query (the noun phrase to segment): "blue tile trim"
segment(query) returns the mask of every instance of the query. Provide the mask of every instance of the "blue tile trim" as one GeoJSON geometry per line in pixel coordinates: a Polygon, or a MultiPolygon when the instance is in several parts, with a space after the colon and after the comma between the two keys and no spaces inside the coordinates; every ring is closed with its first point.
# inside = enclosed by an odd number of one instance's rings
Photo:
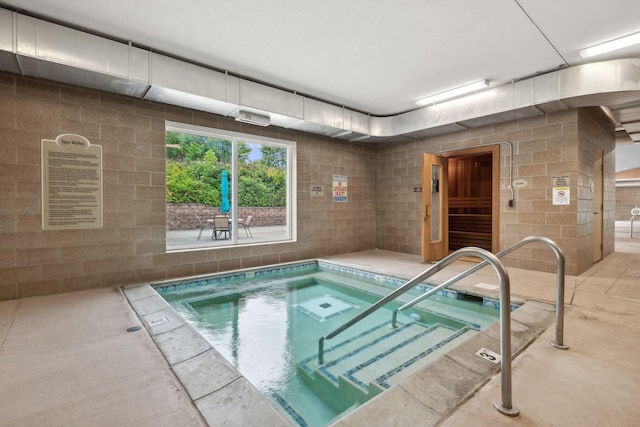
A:
{"type": "Polygon", "coordinates": [[[269,275],[296,272],[311,272],[318,269],[318,263],[315,261],[306,261],[301,263],[297,263],[264,268],[256,270],[226,273],[221,273],[192,280],[177,280],[174,282],[163,284],[149,284],[159,292],[175,291],[180,289],[209,286],[224,283],[231,281],[250,279],[256,277],[263,277],[269,275]]]}
{"type": "MultiPolygon", "coordinates": [[[[397,288],[407,283],[407,280],[381,274],[335,264],[334,264],[318,260],[318,266],[320,270],[324,269],[326,270],[339,272],[374,281],[393,288],[397,288]]],[[[445,289],[437,292],[434,294],[449,298],[457,299],[457,292],[450,289],[445,289]]],[[[435,287],[427,284],[419,284],[414,287],[414,289],[422,293],[423,293],[435,287]]]]}
{"type": "MultiPolygon", "coordinates": [[[[353,350],[339,358],[333,361],[324,364],[317,369],[324,374],[328,378],[337,386],[339,382],[338,378],[329,371],[329,368],[349,358],[394,335],[409,327],[413,322],[394,329],[390,332],[358,348],[353,350]]],[[[381,326],[387,328],[387,322],[381,326]]],[[[434,327],[427,327],[430,330],[434,327]]],[[[353,341],[353,339],[347,341],[349,342],[353,341]]],[[[418,325],[425,326],[420,324],[418,325]]],[[[357,367],[353,369],[359,368],[357,367]]]]}
{"type": "MultiPolygon", "coordinates": [[[[500,301],[494,299],[483,297],[483,306],[491,308],[498,309],[500,308],[500,301]]],[[[513,311],[520,307],[520,304],[512,303],[510,305],[510,311],[513,311]]]]}
{"type": "MultiPolygon", "coordinates": [[[[375,326],[369,329],[364,331],[357,335],[336,345],[325,350],[325,355],[334,351],[344,346],[377,330],[382,327],[387,327],[388,323],[386,322],[382,324],[375,326]]],[[[319,355],[315,355],[307,358],[299,362],[299,366],[308,374],[312,377],[314,376],[314,371],[309,368],[308,364],[317,360],[319,355]]],[[[336,386],[337,384],[337,378],[336,380],[336,386]]]]}
{"type": "MultiPolygon", "coordinates": [[[[394,346],[379,354],[363,363],[358,365],[344,373],[344,376],[352,382],[362,388],[365,392],[368,391],[368,384],[365,384],[354,376],[355,373],[380,360],[390,354],[402,348],[408,344],[415,341],[440,327],[442,327],[453,330],[453,329],[445,325],[436,324],[426,328],[425,330],[394,346]]],[[[368,345],[361,348],[362,350],[366,350],[366,348],[370,346],[368,345]]],[[[422,326],[421,324],[413,323],[413,324],[422,326]]],[[[408,326],[412,324],[411,323],[406,325],[408,326]]]]}
{"type": "Polygon", "coordinates": [[[309,427],[309,425],[305,419],[286,401],[283,397],[276,393],[272,393],[271,396],[284,410],[296,423],[299,427],[309,427]]]}
{"type": "MultiPolygon", "coordinates": [[[[401,371],[405,368],[421,359],[425,356],[449,342],[457,336],[457,332],[452,328],[446,325],[436,324],[419,333],[391,348],[383,352],[353,368],[344,373],[345,377],[365,390],[369,390],[369,384],[364,383],[355,377],[355,373],[376,362],[386,356],[396,351],[439,328],[445,328],[454,331],[453,338],[449,337],[444,341],[439,343],[400,365],[400,366],[389,372],[397,373],[401,371]]],[[[388,388],[388,384],[386,387],[382,382],[383,387],[388,388]]],[[[464,330],[469,329],[465,327],[464,330]]]]}
{"type": "MultiPolygon", "coordinates": [[[[332,263],[320,260],[311,260],[302,262],[275,266],[240,272],[221,273],[192,280],[179,280],[169,283],[150,284],[159,294],[191,288],[214,286],[229,282],[264,277],[277,274],[302,272],[311,273],[318,270],[334,271],[369,280],[394,288],[401,286],[406,283],[406,280],[377,273],[332,263]]],[[[446,298],[457,299],[459,293],[450,289],[439,290],[436,294],[446,298]]],[[[499,301],[488,298],[483,298],[483,305],[499,309],[499,301]]],[[[424,283],[415,286],[414,289],[423,293],[435,287],[424,283]]],[[[511,304],[511,312],[520,306],[517,304],[511,304]]]]}

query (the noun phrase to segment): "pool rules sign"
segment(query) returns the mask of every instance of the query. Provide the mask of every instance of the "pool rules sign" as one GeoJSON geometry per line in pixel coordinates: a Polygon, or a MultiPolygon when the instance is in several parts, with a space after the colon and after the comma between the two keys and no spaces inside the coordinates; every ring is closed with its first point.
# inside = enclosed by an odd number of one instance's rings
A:
{"type": "Polygon", "coordinates": [[[83,136],[72,134],[63,134],[52,140],[42,139],[41,144],[42,193],[42,226],[44,230],[82,229],[89,228],[103,228],[103,198],[102,147],[98,145],[93,145],[83,136]]]}
{"type": "Polygon", "coordinates": [[[332,180],[332,186],[333,202],[347,202],[347,191],[348,177],[344,175],[333,175],[332,180]]]}

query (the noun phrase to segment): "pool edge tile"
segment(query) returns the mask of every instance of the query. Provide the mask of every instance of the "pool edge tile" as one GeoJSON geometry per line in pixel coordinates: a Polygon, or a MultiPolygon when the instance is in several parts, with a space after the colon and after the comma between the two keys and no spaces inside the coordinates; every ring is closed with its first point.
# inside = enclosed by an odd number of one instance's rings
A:
{"type": "Polygon", "coordinates": [[[199,399],[194,402],[203,417],[211,426],[226,425],[249,426],[292,427],[293,423],[289,421],[274,407],[267,401],[265,396],[261,393],[242,376],[224,387],[199,399]]]}
{"type": "Polygon", "coordinates": [[[193,401],[195,401],[224,387],[241,377],[241,374],[226,361],[213,347],[188,359],[179,362],[172,365],[174,371],[186,389],[193,401]]]}

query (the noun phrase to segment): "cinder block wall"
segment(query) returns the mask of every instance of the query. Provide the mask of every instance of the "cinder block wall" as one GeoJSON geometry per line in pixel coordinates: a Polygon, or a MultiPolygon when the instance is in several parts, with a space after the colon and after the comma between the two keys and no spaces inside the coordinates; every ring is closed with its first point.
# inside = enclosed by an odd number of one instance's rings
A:
{"type": "MultiPolygon", "coordinates": [[[[588,252],[591,260],[591,244],[590,240],[591,216],[578,218],[578,204],[582,213],[592,209],[592,196],[584,190],[593,174],[586,161],[593,154],[593,147],[598,146],[604,150],[605,203],[604,248],[605,256],[613,251],[614,227],[612,219],[615,214],[614,159],[613,152],[614,146],[613,127],[605,121],[599,109],[580,109],[542,115],[535,117],[425,138],[416,141],[381,145],[378,154],[377,191],[378,246],[383,249],[421,254],[422,194],[413,190],[421,185],[421,156],[423,152],[436,153],[442,150],[462,149],[477,145],[508,141],[513,144],[513,179],[524,179],[528,184],[515,190],[515,207],[507,207],[510,196],[508,147],[501,143],[500,192],[500,249],[504,248],[527,236],[545,236],[555,241],[565,253],[567,274],[578,274],[587,269],[590,263],[579,263],[578,259],[588,252]],[[570,174],[571,202],[566,207],[552,204],[552,175],[570,174]]],[[[556,257],[545,245],[535,244],[521,248],[503,259],[506,265],[539,271],[556,272],[556,257]]]]}
{"type": "MultiPolygon", "coordinates": [[[[625,186],[621,185],[616,187],[616,211],[615,218],[616,220],[629,221],[631,217],[631,210],[636,206],[640,206],[640,186],[625,186]]],[[[616,179],[625,180],[636,180],[640,179],[640,169],[635,169],[631,170],[623,171],[616,174],[616,179]]]]}
{"type": "MultiPolygon", "coordinates": [[[[530,186],[516,190],[516,207],[509,208],[507,148],[501,147],[500,238],[501,248],[527,235],[545,235],[557,241],[567,256],[567,274],[579,274],[587,265],[578,264],[578,247],[587,244],[589,221],[577,221],[578,202],[585,213],[591,208],[585,186],[591,173],[586,160],[595,146],[605,149],[605,256],[613,250],[615,206],[613,140],[597,109],[567,111],[406,142],[375,144],[355,143],[271,127],[258,128],[215,115],[0,72],[0,292],[0,300],[99,287],[145,282],[377,248],[420,254],[421,194],[413,190],[421,185],[421,154],[507,140],[514,144],[514,177],[527,180],[530,186]],[[164,120],[182,122],[297,141],[297,242],[169,253],[165,251],[166,225],[164,120]],[[103,147],[104,173],[104,228],[99,230],[42,231],[41,221],[40,140],[51,139],[62,133],[76,133],[103,147]],[[570,206],[551,206],[551,175],[570,172],[572,197],[570,206]],[[348,175],[348,203],[332,203],[330,195],[332,174],[348,175]],[[324,185],[326,197],[311,197],[310,187],[324,185]]],[[[555,259],[545,247],[526,247],[505,260],[508,265],[543,271],[555,271],[555,259]]]]}
{"type": "Polygon", "coordinates": [[[375,145],[353,143],[271,127],[263,128],[241,124],[231,119],[209,114],[76,87],[0,73],[0,255],[0,300],[108,286],[137,283],[297,260],[375,248],[375,145]],[[297,141],[298,238],[296,242],[256,246],[166,253],[165,156],[165,120],[188,123],[297,141]],[[104,229],[43,231],[41,225],[40,145],[42,139],[52,139],[63,133],[80,134],[103,148],[104,202],[104,229]],[[349,176],[347,203],[333,203],[331,199],[332,173],[349,176]],[[327,194],[322,198],[309,196],[311,185],[323,185],[327,194]]]}
{"type": "MultiPolygon", "coordinates": [[[[640,187],[616,187],[616,220],[630,221],[631,216],[631,210],[636,206],[640,206],[640,187]]],[[[636,225],[637,217],[634,221],[634,226],[636,225]]]]}
{"type": "Polygon", "coordinates": [[[595,150],[602,151],[603,184],[602,243],[602,254],[603,258],[613,253],[615,248],[615,218],[616,214],[615,161],[615,132],[614,127],[609,120],[599,108],[585,108],[578,110],[578,144],[577,201],[577,268],[580,273],[585,271],[593,265],[593,253],[592,234],[594,230],[594,191],[592,187],[595,174],[593,162],[595,150]]]}

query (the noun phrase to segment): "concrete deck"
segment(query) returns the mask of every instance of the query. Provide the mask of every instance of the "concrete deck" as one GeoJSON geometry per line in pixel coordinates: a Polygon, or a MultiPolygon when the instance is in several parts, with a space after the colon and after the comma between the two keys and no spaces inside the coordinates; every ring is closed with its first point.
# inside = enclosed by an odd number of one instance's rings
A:
{"type": "MultiPolygon", "coordinates": [[[[135,332],[127,332],[127,328],[143,324],[118,288],[94,290],[0,302],[0,424],[4,426],[193,426],[208,425],[188,394],[195,392],[184,388],[144,327],[135,332]]],[[[552,326],[513,360],[513,402],[520,410],[520,416],[510,417],[498,413],[492,405],[500,399],[500,375],[495,373],[486,384],[447,414],[441,425],[518,426],[558,425],[563,426],[636,426],[640,417],[640,282],[640,238],[631,239],[623,223],[617,231],[616,252],[578,277],[566,276],[566,309],[564,341],[570,348],[561,351],[549,345],[556,329],[552,326]]],[[[420,398],[420,391],[431,391],[429,378],[420,378],[397,386],[366,404],[366,410],[354,412],[337,423],[342,426],[437,425],[433,414],[442,409],[420,398]],[[384,404],[377,402],[385,395],[384,404]]],[[[424,269],[416,256],[380,251],[365,251],[331,258],[355,265],[366,266],[412,277],[424,269]]],[[[509,268],[513,297],[554,304],[556,294],[555,275],[509,268]]],[[[228,414],[208,413],[204,412],[211,425],[249,425],[228,414]]],[[[468,286],[496,283],[494,272],[485,270],[466,279],[468,286]]],[[[438,273],[441,280],[464,268],[464,263],[457,263],[451,268],[438,273]]],[[[227,406],[252,411],[252,401],[227,402],[227,406]]],[[[276,417],[261,425],[287,425],[276,417]]],[[[432,392],[444,394],[441,400],[448,397],[446,390],[439,389],[432,392]]]]}

